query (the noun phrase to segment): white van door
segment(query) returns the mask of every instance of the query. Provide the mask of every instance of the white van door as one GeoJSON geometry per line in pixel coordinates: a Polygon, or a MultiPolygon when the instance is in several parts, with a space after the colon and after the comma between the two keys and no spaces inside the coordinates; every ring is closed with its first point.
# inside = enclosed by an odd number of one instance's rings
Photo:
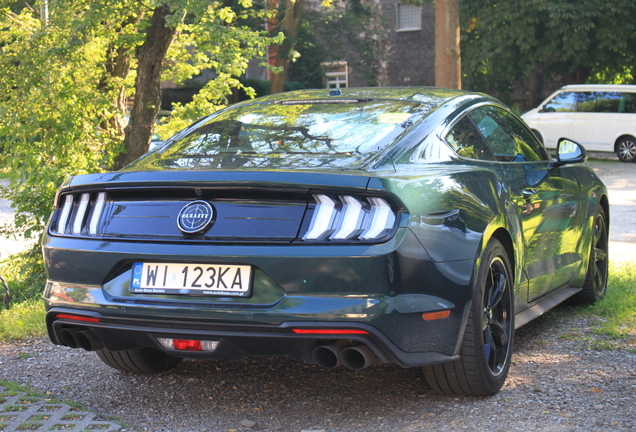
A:
{"type": "Polygon", "coordinates": [[[617,131],[626,129],[622,123],[629,119],[624,114],[619,112],[621,101],[621,93],[617,92],[577,92],[577,100],[576,111],[573,117],[572,130],[574,134],[571,138],[584,145],[587,150],[596,151],[614,152],[614,142],[617,137],[617,131]]]}

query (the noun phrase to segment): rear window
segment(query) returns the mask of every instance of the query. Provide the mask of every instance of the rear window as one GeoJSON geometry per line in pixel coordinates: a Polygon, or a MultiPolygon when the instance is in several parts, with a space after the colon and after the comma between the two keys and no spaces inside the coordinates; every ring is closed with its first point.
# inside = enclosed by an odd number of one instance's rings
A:
{"type": "Polygon", "coordinates": [[[431,105],[419,102],[390,100],[326,99],[256,103],[241,105],[222,111],[183,138],[156,154],[150,154],[143,163],[151,163],[156,159],[168,160],[178,158],[190,168],[202,168],[250,166],[273,166],[268,160],[284,158],[291,167],[292,162],[312,164],[330,164],[329,160],[347,160],[341,163],[348,166],[355,160],[365,159],[389,146],[416,121],[432,109],[431,105]]]}

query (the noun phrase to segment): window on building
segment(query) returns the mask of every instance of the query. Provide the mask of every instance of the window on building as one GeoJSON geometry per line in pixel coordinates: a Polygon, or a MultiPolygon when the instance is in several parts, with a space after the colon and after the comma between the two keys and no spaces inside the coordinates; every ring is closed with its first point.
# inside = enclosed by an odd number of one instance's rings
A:
{"type": "Polygon", "coordinates": [[[343,88],[348,87],[348,83],[349,69],[348,64],[345,60],[340,62],[327,62],[321,63],[325,71],[325,88],[343,88]]]}
{"type": "Polygon", "coordinates": [[[414,31],[421,30],[422,14],[422,7],[408,4],[397,4],[397,31],[414,31]]]}

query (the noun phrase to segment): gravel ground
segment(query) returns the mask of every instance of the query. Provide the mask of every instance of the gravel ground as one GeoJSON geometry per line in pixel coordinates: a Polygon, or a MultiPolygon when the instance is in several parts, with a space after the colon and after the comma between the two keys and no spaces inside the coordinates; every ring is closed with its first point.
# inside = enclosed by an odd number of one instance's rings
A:
{"type": "MultiPolygon", "coordinates": [[[[455,431],[459,430],[484,431],[636,431],[636,350],[597,351],[590,348],[592,342],[602,337],[593,332],[591,320],[569,314],[566,308],[558,308],[518,330],[510,375],[502,391],[493,397],[482,398],[437,396],[426,387],[419,369],[404,369],[391,365],[378,365],[356,372],[341,368],[329,371],[289,358],[259,358],[230,362],[210,362],[187,360],[174,370],[157,376],[137,376],[115,371],[102,364],[95,354],[51,345],[46,339],[0,344],[0,378],[27,384],[56,398],[73,400],[104,416],[113,416],[131,425],[129,430],[171,431],[455,431]]],[[[609,186],[612,205],[611,255],[613,260],[634,259],[635,229],[629,217],[636,207],[636,165],[610,162],[591,162],[593,167],[609,186]]]]}

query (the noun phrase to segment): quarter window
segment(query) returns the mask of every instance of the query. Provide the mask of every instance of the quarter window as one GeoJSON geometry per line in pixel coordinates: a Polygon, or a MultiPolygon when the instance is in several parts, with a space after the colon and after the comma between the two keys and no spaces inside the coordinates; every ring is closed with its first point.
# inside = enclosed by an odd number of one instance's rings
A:
{"type": "Polygon", "coordinates": [[[500,108],[493,106],[483,106],[474,110],[468,115],[475,124],[488,143],[498,161],[513,162],[522,162],[548,160],[546,152],[538,142],[532,133],[510,113],[500,108]]]}
{"type": "Polygon", "coordinates": [[[495,157],[483,137],[469,117],[465,116],[453,127],[446,137],[446,140],[459,156],[472,159],[489,160],[494,161],[495,157]]]}

